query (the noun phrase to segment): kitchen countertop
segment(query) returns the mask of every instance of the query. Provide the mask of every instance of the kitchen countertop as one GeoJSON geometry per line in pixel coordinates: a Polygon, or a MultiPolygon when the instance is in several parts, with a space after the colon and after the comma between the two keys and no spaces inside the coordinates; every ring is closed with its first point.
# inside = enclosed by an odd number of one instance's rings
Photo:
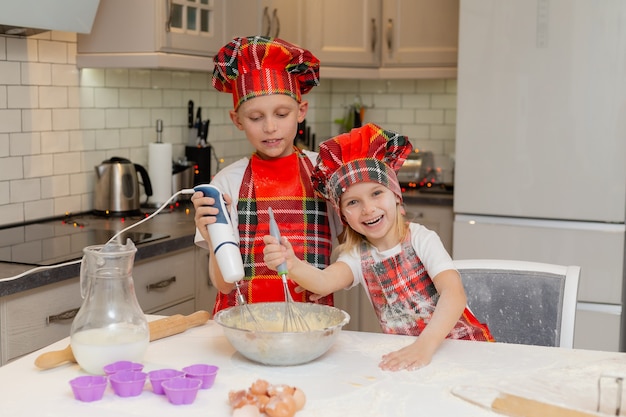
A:
{"type": "Polygon", "coordinates": [[[85,404],[74,399],[68,381],[84,373],[77,364],[67,364],[46,371],[38,370],[33,363],[40,353],[65,348],[69,343],[69,337],[0,368],[0,380],[5,381],[0,392],[0,403],[3,415],[15,417],[26,416],[47,416],[70,417],[88,415],[92,417],[168,416],[231,416],[232,412],[228,403],[228,393],[232,390],[247,389],[256,379],[264,379],[273,384],[286,384],[299,387],[307,396],[307,404],[295,417],[374,416],[451,416],[496,417],[496,413],[456,397],[452,391],[473,394],[476,400],[488,398],[481,390],[494,389],[521,396],[582,409],[591,412],[596,409],[598,378],[604,372],[626,376],[626,353],[621,353],[497,343],[445,340],[435,355],[431,364],[417,371],[386,372],[377,367],[381,355],[411,343],[414,337],[361,332],[342,331],[337,341],[325,355],[307,364],[288,367],[270,367],[251,362],[235,351],[223,335],[221,327],[211,320],[204,325],[171,337],[151,342],[143,361],[146,371],[163,368],[180,368],[195,363],[207,363],[220,366],[214,386],[208,390],[201,390],[193,404],[182,406],[170,405],[165,397],[154,395],[148,381],[141,396],[129,398],[116,397],[108,386],[102,400],[85,404]]]}
{"type": "Polygon", "coordinates": [[[419,190],[410,189],[402,193],[404,203],[407,204],[425,205],[448,206],[453,207],[453,194],[449,194],[433,192],[423,192],[419,190]]]}
{"type": "MultiPolygon", "coordinates": [[[[166,209],[140,225],[131,230],[165,234],[170,237],[137,245],[136,262],[178,250],[194,246],[195,227],[193,207],[187,212],[181,209],[170,211],[166,209]]],[[[0,262],[0,297],[54,283],[79,276],[80,262],[52,268],[47,267],[34,269],[32,273],[16,279],[11,278],[35,268],[34,266],[4,262],[0,262]]],[[[89,218],[90,226],[101,229],[114,230],[118,231],[132,223],[125,222],[124,227],[120,227],[119,219],[102,217],[101,219],[89,218]]]]}

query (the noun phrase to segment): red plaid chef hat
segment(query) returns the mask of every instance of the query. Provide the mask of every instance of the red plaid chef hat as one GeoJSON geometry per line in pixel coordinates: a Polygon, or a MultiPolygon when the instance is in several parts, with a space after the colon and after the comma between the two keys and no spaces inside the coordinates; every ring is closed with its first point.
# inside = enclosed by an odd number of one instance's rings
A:
{"type": "Polygon", "coordinates": [[[214,58],[214,68],[212,84],[218,91],[232,93],[235,111],[242,102],[255,97],[274,94],[283,94],[293,97],[296,101],[301,102],[301,95],[307,93],[313,87],[319,85],[319,60],[309,51],[280,39],[261,36],[235,38],[221,49],[214,58]]]}
{"type": "Polygon", "coordinates": [[[375,124],[370,123],[321,143],[316,165],[312,175],[314,188],[335,206],[335,209],[339,211],[341,196],[350,185],[361,182],[374,182],[382,184],[388,188],[402,200],[402,193],[396,174],[412,150],[412,146],[407,137],[396,133],[384,130],[375,124]]]}

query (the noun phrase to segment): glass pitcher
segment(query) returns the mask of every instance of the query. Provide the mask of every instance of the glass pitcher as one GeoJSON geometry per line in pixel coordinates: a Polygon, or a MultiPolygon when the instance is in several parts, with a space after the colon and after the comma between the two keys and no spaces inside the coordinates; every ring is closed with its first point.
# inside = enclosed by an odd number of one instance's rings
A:
{"type": "Polygon", "coordinates": [[[81,265],[80,276],[81,295],[84,300],[72,324],[70,334],[70,343],[77,362],[87,372],[93,374],[104,374],[103,366],[120,360],[141,362],[149,342],[149,329],[146,318],[140,307],[135,294],[132,273],[136,248],[129,238],[125,245],[115,242],[85,247],[81,265]]]}

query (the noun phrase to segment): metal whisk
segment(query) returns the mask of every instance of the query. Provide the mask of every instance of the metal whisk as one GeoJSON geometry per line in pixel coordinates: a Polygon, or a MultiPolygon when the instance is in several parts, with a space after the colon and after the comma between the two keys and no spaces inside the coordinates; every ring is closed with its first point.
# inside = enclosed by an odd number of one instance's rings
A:
{"type": "Polygon", "coordinates": [[[238,303],[241,307],[240,312],[240,328],[245,329],[249,323],[251,323],[254,331],[262,331],[262,327],[250,309],[248,304],[246,300],[241,291],[240,282],[236,280],[235,284],[236,288],[236,295],[238,303]]]}
{"type": "MultiPolygon", "coordinates": [[[[287,278],[288,269],[287,268],[286,261],[278,266],[277,270],[282,279],[283,286],[285,297],[285,308],[283,328],[283,332],[305,332],[311,330],[308,324],[301,314],[296,304],[293,300],[288,287],[287,278]]],[[[270,234],[280,242],[280,233],[274,217],[272,208],[268,206],[268,210],[270,221],[270,234]]]]}

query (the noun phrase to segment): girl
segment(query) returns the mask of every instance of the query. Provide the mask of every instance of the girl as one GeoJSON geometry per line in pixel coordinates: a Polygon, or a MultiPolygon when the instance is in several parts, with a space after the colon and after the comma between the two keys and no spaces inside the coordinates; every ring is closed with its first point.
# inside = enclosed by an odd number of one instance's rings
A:
{"type": "Polygon", "coordinates": [[[414,342],[400,350],[384,355],[379,366],[385,370],[417,369],[430,363],[433,354],[445,338],[487,341],[494,341],[487,326],[478,322],[466,306],[466,298],[460,277],[436,233],[418,224],[405,222],[401,191],[396,174],[412,147],[406,137],[386,131],[371,123],[322,143],[312,181],[318,192],[331,202],[347,226],[340,237],[339,256],[336,262],[324,269],[320,270],[297,258],[288,239],[283,237],[280,243],[270,236],[265,236],[264,260],[272,270],[286,260],[291,279],[315,294],[324,295],[362,283],[366,289],[384,332],[419,336],[414,342]]]}

